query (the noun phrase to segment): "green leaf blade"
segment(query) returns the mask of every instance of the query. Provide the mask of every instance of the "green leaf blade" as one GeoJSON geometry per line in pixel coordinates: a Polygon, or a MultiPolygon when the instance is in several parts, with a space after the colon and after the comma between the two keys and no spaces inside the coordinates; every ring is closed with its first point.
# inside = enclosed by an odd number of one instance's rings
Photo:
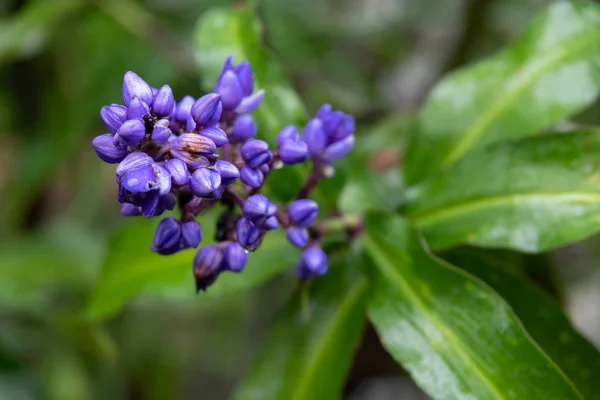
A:
{"type": "Polygon", "coordinates": [[[422,231],[430,246],[439,249],[465,243],[486,247],[506,248],[535,253],[580,240],[600,230],[600,180],[597,173],[600,168],[600,131],[591,129],[569,133],[551,134],[493,146],[473,152],[451,168],[415,187],[405,211],[422,231]]]}
{"type": "Polygon", "coordinates": [[[377,270],[372,299],[369,305],[369,316],[376,328],[384,345],[396,360],[409,370],[416,382],[432,397],[442,399],[465,399],[583,398],[558,366],[550,359],[528,335],[508,305],[488,286],[457,268],[433,258],[422,248],[418,237],[402,219],[383,214],[370,214],[367,218],[367,232],[365,244],[377,270]]]}
{"type": "Polygon", "coordinates": [[[405,173],[409,185],[423,180],[437,170],[450,166],[459,160],[472,149],[510,139],[515,139],[531,135],[560,121],[591,103],[597,97],[600,86],[600,58],[597,44],[600,39],[600,9],[597,5],[586,2],[561,2],[550,7],[548,11],[533,22],[519,41],[505,51],[476,65],[455,72],[434,88],[417,120],[415,131],[408,148],[405,173]]]}

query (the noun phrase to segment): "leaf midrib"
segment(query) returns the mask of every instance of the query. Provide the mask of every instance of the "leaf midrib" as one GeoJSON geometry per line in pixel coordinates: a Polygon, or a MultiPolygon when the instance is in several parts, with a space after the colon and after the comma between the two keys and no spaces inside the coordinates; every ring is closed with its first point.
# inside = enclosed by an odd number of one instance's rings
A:
{"type": "Polygon", "coordinates": [[[436,316],[429,312],[427,308],[420,299],[408,282],[406,282],[384,255],[370,235],[365,235],[365,241],[367,247],[371,253],[379,262],[380,267],[383,266],[382,271],[391,278],[395,280],[405,293],[421,311],[439,330],[447,338],[454,343],[457,354],[464,360],[466,364],[470,365],[474,371],[488,387],[496,399],[503,400],[505,399],[483,370],[477,364],[471,357],[470,353],[464,346],[459,338],[446,328],[444,323],[439,320],[436,316]]]}
{"type": "MultiPolygon", "coordinates": [[[[537,67],[531,67],[531,73],[527,79],[522,79],[518,84],[503,92],[503,96],[499,97],[471,126],[462,136],[460,140],[456,142],[455,146],[447,153],[442,162],[442,166],[447,166],[455,162],[463,156],[485,132],[488,128],[522,92],[536,81],[544,74],[564,59],[594,43],[597,35],[592,34],[600,32],[598,27],[592,28],[583,28],[575,34],[571,35],[550,47],[545,51],[536,56],[534,60],[529,62],[537,64],[537,67]],[[574,43],[569,46],[565,46],[564,43],[574,43]]],[[[508,86],[522,74],[524,68],[527,68],[527,64],[516,69],[508,78],[508,86]]]]}
{"type": "Polygon", "coordinates": [[[421,228],[464,214],[477,210],[488,208],[492,208],[504,205],[518,206],[518,203],[527,204],[525,203],[546,202],[553,201],[557,202],[564,201],[574,201],[582,203],[600,203],[600,193],[573,192],[551,193],[545,193],[533,192],[531,193],[518,193],[500,196],[491,197],[475,198],[463,202],[452,204],[448,206],[436,207],[428,211],[412,213],[409,211],[408,216],[418,224],[421,228]]]}

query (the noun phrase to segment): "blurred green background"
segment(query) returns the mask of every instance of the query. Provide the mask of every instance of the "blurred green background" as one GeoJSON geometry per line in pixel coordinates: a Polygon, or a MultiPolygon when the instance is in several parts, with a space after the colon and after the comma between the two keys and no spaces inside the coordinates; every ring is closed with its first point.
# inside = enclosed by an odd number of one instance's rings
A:
{"type": "MultiPolygon", "coordinates": [[[[296,285],[292,270],[270,280],[259,288],[195,296],[193,289],[190,252],[171,260],[148,255],[153,224],[143,221],[134,223],[120,216],[113,167],[97,160],[89,141],[105,130],[97,116],[102,105],[120,101],[122,77],[127,70],[134,70],[154,86],[170,84],[179,98],[186,94],[197,97],[213,85],[199,74],[197,65],[206,55],[194,51],[194,26],[208,8],[241,6],[227,1],[189,0],[0,0],[0,321],[0,399],[227,399],[247,370],[271,320],[296,285]],[[160,277],[143,282],[133,275],[118,292],[103,292],[109,308],[92,316],[88,308],[103,268],[111,268],[115,256],[119,264],[138,263],[141,269],[187,262],[191,266],[162,286],[160,277]],[[139,291],[144,292],[120,310],[120,304],[139,291]]],[[[404,125],[432,86],[445,72],[493,53],[517,37],[528,20],[551,2],[540,0],[260,0],[255,6],[264,26],[263,38],[312,115],[324,101],[356,115],[359,128],[355,158],[344,164],[328,193],[341,194],[340,207],[353,212],[366,192],[355,168],[371,168],[390,189],[401,187],[397,165],[403,155],[392,152],[377,160],[368,157],[387,143],[402,143],[404,125]]],[[[595,267],[598,237],[542,257],[554,275],[532,268],[531,276],[565,302],[576,325],[597,345],[600,340],[600,274],[595,267]],[[553,279],[566,283],[561,294],[556,291],[553,279]]],[[[345,395],[350,399],[426,399],[383,351],[369,327],[346,384],[345,395]]],[[[259,261],[279,269],[278,242],[273,242],[270,253],[259,261]]],[[[580,122],[600,123],[597,104],[577,117],[580,122]]]]}

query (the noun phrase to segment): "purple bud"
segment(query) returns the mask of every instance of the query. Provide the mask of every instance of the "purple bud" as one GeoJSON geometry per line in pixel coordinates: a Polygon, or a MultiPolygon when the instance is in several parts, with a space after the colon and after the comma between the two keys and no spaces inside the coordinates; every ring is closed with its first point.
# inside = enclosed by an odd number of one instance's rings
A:
{"type": "Polygon", "coordinates": [[[152,132],[151,136],[151,140],[158,144],[164,144],[168,141],[172,134],[172,132],[168,127],[156,126],[155,126],[152,132]]]}
{"type": "Polygon", "coordinates": [[[205,291],[207,287],[211,285],[217,278],[221,271],[221,266],[223,258],[222,251],[217,246],[209,245],[210,246],[205,246],[199,249],[194,259],[193,267],[193,271],[196,282],[196,287],[197,291],[201,290],[205,291]]]}
{"type": "Polygon", "coordinates": [[[264,141],[260,140],[250,140],[244,144],[241,148],[241,155],[244,160],[249,167],[253,168],[257,168],[263,164],[269,162],[272,158],[272,153],[270,152],[268,144],[264,141]]]}
{"type": "Polygon", "coordinates": [[[291,223],[297,226],[306,227],[310,226],[313,222],[317,216],[319,207],[315,201],[308,199],[299,199],[301,200],[296,200],[290,203],[288,210],[288,213],[291,223]]]}
{"type": "Polygon", "coordinates": [[[143,217],[149,218],[160,214],[160,210],[159,205],[161,197],[155,189],[146,193],[142,193],[141,196],[143,196],[140,201],[141,209],[143,217]]]}
{"type": "Polygon", "coordinates": [[[220,77],[214,91],[221,95],[221,101],[224,110],[233,110],[239,105],[244,95],[243,90],[236,75],[232,70],[228,70],[220,77]]]}
{"type": "Polygon", "coordinates": [[[210,139],[215,143],[216,147],[220,147],[229,142],[226,133],[218,127],[208,127],[210,128],[205,128],[200,131],[199,135],[206,137],[210,139]]]}
{"type": "Polygon", "coordinates": [[[285,141],[280,145],[279,152],[279,156],[282,162],[289,165],[297,164],[305,161],[308,157],[308,147],[305,142],[299,140],[295,140],[292,139],[285,141]]]}
{"type": "Polygon", "coordinates": [[[216,124],[220,119],[222,111],[221,98],[219,94],[215,93],[210,93],[203,96],[196,101],[191,108],[191,114],[196,123],[201,126],[208,126],[216,124]]]}
{"type": "Polygon", "coordinates": [[[182,160],[190,167],[193,168],[209,164],[209,162],[206,157],[214,154],[216,147],[215,143],[211,140],[203,136],[193,133],[184,133],[177,137],[169,143],[170,151],[173,156],[182,160]]]}
{"type": "MultiPolygon", "coordinates": [[[[148,154],[141,152],[133,152],[126,156],[118,165],[116,169],[117,179],[127,172],[135,170],[139,168],[153,164],[154,160],[148,154]]],[[[119,182],[119,179],[116,180],[119,182]]]]}
{"type": "Polygon", "coordinates": [[[303,141],[307,144],[310,155],[314,157],[318,157],[324,150],[327,144],[327,138],[325,133],[323,127],[321,120],[317,119],[312,119],[305,127],[303,131],[303,141]]]}
{"type": "Polygon", "coordinates": [[[327,263],[327,257],[323,250],[317,247],[310,247],[303,252],[300,260],[297,266],[297,275],[300,280],[305,280],[312,277],[324,275],[327,271],[328,268],[327,263]]]}
{"type": "Polygon", "coordinates": [[[304,248],[308,242],[309,238],[309,234],[307,228],[297,227],[289,227],[286,232],[286,236],[289,242],[296,247],[300,248],[304,248]]]}
{"type": "Polygon", "coordinates": [[[120,179],[120,184],[123,188],[132,193],[142,193],[157,189],[158,185],[153,165],[146,165],[146,166],[125,172],[120,179]]]}
{"type": "Polygon", "coordinates": [[[297,128],[295,126],[291,125],[282,129],[278,135],[277,139],[277,143],[279,147],[280,146],[285,142],[289,140],[300,140],[297,128]]]}
{"type": "Polygon", "coordinates": [[[189,182],[190,176],[187,166],[183,160],[175,158],[169,160],[165,162],[164,167],[169,173],[171,177],[172,184],[176,186],[181,186],[185,185],[189,182]]]}
{"type": "Polygon", "coordinates": [[[261,90],[247,97],[243,98],[239,105],[235,108],[235,112],[239,114],[243,114],[252,112],[256,110],[260,105],[263,102],[265,91],[261,90]]]}
{"type": "Polygon", "coordinates": [[[156,230],[152,243],[151,250],[163,255],[168,255],[177,252],[180,248],[179,244],[181,237],[181,226],[180,222],[173,218],[169,217],[161,220],[156,230]]]}
{"type": "Polygon", "coordinates": [[[157,184],[157,188],[160,195],[165,195],[170,192],[171,188],[171,176],[169,172],[163,167],[157,164],[153,164],[152,167],[154,171],[155,177],[157,184]]]}
{"type": "Polygon", "coordinates": [[[331,163],[341,158],[347,154],[351,150],[354,145],[355,138],[354,135],[351,135],[340,141],[334,143],[326,147],[325,151],[321,154],[320,158],[323,162],[327,163],[331,163]]]}
{"type": "Polygon", "coordinates": [[[230,140],[235,141],[244,141],[252,138],[256,135],[257,131],[257,127],[252,116],[247,114],[238,117],[234,120],[232,131],[230,135],[230,140]]]}
{"type": "Polygon", "coordinates": [[[254,79],[251,66],[247,61],[243,61],[233,68],[233,70],[238,78],[242,91],[244,97],[251,95],[254,89],[254,79]]]}
{"type": "Polygon", "coordinates": [[[177,202],[177,198],[173,192],[170,192],[165,195],[159,197],[159,199],[157,208],[161,209],[161,213],[165,210],[173,210],[177,202]]]}
{"type": "Polygon", "coordinates": [[[127,106],[129,106],[133,98],[135,97],[149,105],[152,102],[153,96],[151,87],[140,77],[132,71],[128,71],[125,75],[123,84],[122,93],[124,104],[127,106]]]}
{"type": "Polygon", "coordinates": [[[235,272],[242,272],[247,261],[248,256],[247,252],[239,243],[235,242],[229,242],[223,249],[224,264],[226,268],[230,271],[235,272]]]}
{"type": "Polygon", "coordinates": [[[101,119],[109,131],[114,134],[125,121],[126,119],[127,107],[117,104],[112,104],[109,106],[105,106],[101,108],[100,115],[101,119]]]}
{"type": "Polygon", "coordinates": [[[146,115],[148,115],[150,111],[149,105],[140,100],[136,97],[134,97],[131,102],[127,110],[126,118],[129,120],[136,119],[140,119],[146,115]]]}
{"type": "Polygon", "coordinates": [[[145,126],[143,121],[139,119],[134,119],[125,121],[119,129],[113,138],[113,143],[116,145],[134,145],[140,142],[143,138],[145,134],[145,126]]]}
{"type": "Polygon", "coordinates": [[[219,160],[214,164],[217,170],[221,176],[222,185],[229,185],[234,183],[240,176],[240,172],[235,165],[227,161],[219,160]]]}
{"type": "Polygon", "coordinates": [[[113,135],[109,133],[97,136],[92,141],[92,145],[97,154],[99,158],[108,163],[117,163],[122,161],[126,157],[127,153],[127,148],[123,147],[115,146],[113,143],[113,135]]]}
{"type": "Polygon", "coordinates": [[[264,174],[258,169],[254,169],[244,165],[240,171],[240,178],[242,182],[249,186],[253,188],[259,188],[262,184],[264,180],[264,174]]]}
{"type": "Polygon", "coordinates": [[[242,217],[238,221],[236,225],[236,237],[239,244],[250,251],[254,251],[258,245],[260,240],[261,233],[259,228],[257,227],[246,218],[242,217]]]}
{"type": "Polygon", "coordinates": [[[257,169],[259,170],[265,175],[270,172],[270,168],[268,164],[263,164],[257,169]]]}
{"type": "Polygon", "coordinates": [[[183,223],[181,227],[182,237],[182,243],[184,248],[196,248],[202,240],[202,236],[200,224],[195,221],[188,221],[190,222],[183,223]]]}
{"type": "Polygon", "coordinates": [[[257,226],[261,226],[269,218],[275,215],[277,208],[274,204],[270,203],[267,197],[258,193],[247,198],[242,208],[243,213],[245,217],[257,226]]]}
{"type": "Polygon", "coordinates": [[[321,119],[325,119],[332,111],[332,107],[331,105],[326,103],[321,106],[317,113],[317,118],[321,119]]]}
{"type": "Polygon", "coordinates": [[[218,171],[211,168],[201,167],[194,171],[190,179],[190,188],[195,195],[202,198],[217,198],[221,187],[221,177],[218,171]]]}
{"type": "Polygon", "coordinates": [[[141,213],[139,209],[136,205],[128,203],[123,203],[121,206],[121,214],[124,216],[137,216],[141,215],[141,213]]]}
{"type": "Polygon", "coordinates": [[[168,85],[163,85],[160,89],[154,96],[152,103],[152,112],[159,117],[167,117],[174,111],[175,105],[175,101],[172,90],[168,85]]]}
{"type": "MultiPolygon", "coordinates": [[[[174,114],[175,119],[182,124],[185,124],[191,117],[191,109],[195,101],[193,97],[189,96],[185,96],[176,106],[174,114]]],[[[194,123],[195,125],[195,120],[194,123]]]]}
{"type": "Polygon", "coordinates": [[[277,216],[273,216],[269,218],[268,218],[263,225],[262,228],[266,230],[273,230],[278,228],[279,227],[279,223],[276,217],[277,216]]]}

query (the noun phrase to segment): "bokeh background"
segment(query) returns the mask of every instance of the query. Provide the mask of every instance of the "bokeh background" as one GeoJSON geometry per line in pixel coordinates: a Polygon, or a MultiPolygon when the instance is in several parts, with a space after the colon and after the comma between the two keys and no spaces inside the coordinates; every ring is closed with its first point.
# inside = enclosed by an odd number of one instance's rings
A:
{"type": "MultiPolygon", "coordinates": [[[[97,116],[102,105],[120,101],[122,75],[132,69],[154,86],[170,84],[178,98],[188,93],[197,97],[213,85],[203,81],[196,64],[204,56],[194,50],[193,34],[196,21],[210,7],[240,7],[226,0],[0,0],[0,399],[227,399],[250,365],[273,316],[281,308],[295,284],[292,273],[284,273],[258,288],[217,296],[195,296],[191,273],[184,285],[150,285],[124,307],[113,310],[101,319],[90,319],[86,311],[103,268],[110,268],[106,249],[119,245],[119,233],[132,223],[119,215],[113,167],[97,160],[89,142],[105,130],[97,116]]],[[[358,146],[381,157],[355,159],[354,168],[372,168],[390,188],[401,186],[397,173],[403,155],[380,147],[369,138],[385,136],[385,142],[402,143],[406,122],[438,79],[448,71],[496,52],[518,36],[529,19],[552,2],[535,0],[259,0],[256,9],[264,25],[263,39],[312,114],[324,101],[355,115],[358,122],[358,146]]],[[[599,250],[600,238],[594,238],[547,255],[531,257],[526,269],[538,284],[566,306],[576,326],[593,342],[600,345],[600,287],[599,250]]],[[[368,326],[344,390],[348,399],[422,399],[426,398],[382,349],[368,326]]],[[[119,253],[120,262],[134,262],[149,252],[150,226],[141,226],[139,235],[130,237],[119,253]]],[[[351,209],[354,198],[374,195],[351,185],[354,169],[341,174],[343,202],[351,209]]],[[[577,121],[592,124],[600,122],[598,104],[578,116],[577,121]]],[[[280,262],[274,257],[263,262],[280,262]]]]}

